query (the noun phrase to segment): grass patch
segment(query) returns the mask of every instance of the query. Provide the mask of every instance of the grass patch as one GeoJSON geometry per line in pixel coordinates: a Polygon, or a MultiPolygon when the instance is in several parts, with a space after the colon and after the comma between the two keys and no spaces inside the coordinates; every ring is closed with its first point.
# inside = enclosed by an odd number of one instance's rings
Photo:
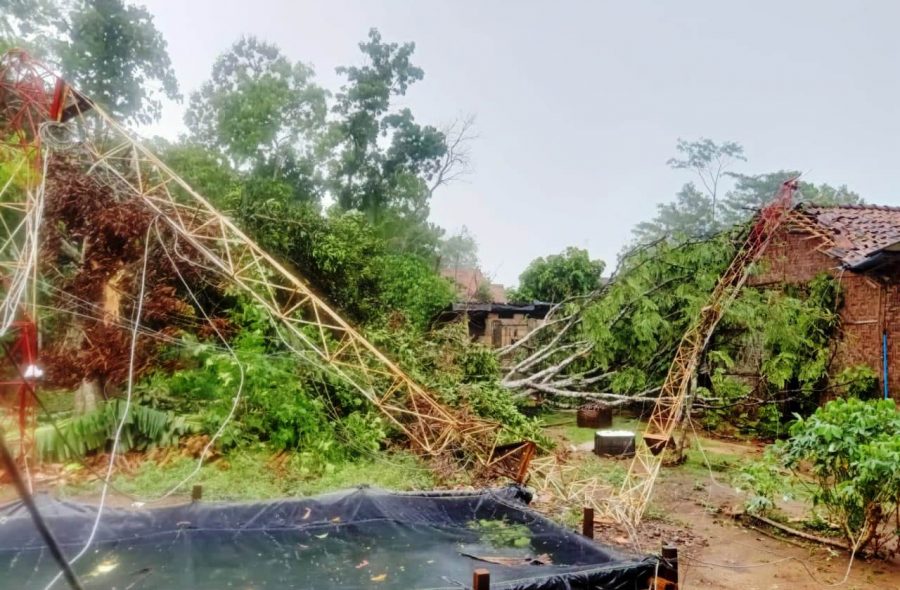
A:
{"type": "MultiPolygon", "coordinates": [[[[574,445],[581,445],[589,442],[593,442],[596,429],[590,428],[578,428],[576,421],[576,412],[562,410],[543,413],[540,417],[545,425],[545,430],[548,434],[555,435],[574,445]]],[[[640,421],[634,418],[615,415],[613,419],[612,429],[632,431],[639,434],[643,430],[644,426],[640,421]]]]}
{"type": "MultiPolygon", "coordinates": [[[[364,460],[336,465],[320,474],[311,474],[299,464],[295,457],[275,464],[271,454],[261,451],[236,452],[202,467],[199,473],[176,492],[176,496],[188,495],[193,484],[202,484],[204,498],[212,501],[233,500],[257,500],[304,496],[365,485],[401,491],[432,488],[434,484],[433,474],[419,459],[408,453],[386,453],[373,460],[364,460]]],[[[119,490],[139,499],[155,499],[167,492],[191,473],[196,468],[196,459],[180,458],[165,465],[146,460],[133,474],[121,474],[114,476],[113,485],[119,490]]],[[[65,486],[59,493],[65,497],[97,493],[101,486],[100,481],[65,486]]]]}
{"type": "Polygon", "coordinates": [[[702,454],[699,450],[693,449],[685,449],[685,460],[683,464],[683,468],[689,471],[706,474],[710,470],[716,473],[723,473],[736,470],[748,459],[735,454],[706,450],[702,454]]]}

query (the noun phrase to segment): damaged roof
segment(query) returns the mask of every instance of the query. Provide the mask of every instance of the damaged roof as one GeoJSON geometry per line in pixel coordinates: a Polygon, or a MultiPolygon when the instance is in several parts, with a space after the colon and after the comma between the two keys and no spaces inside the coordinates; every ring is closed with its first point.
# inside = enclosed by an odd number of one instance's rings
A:
{"type": "Polygon", "coordinates": [[[867,268],[885,253],[900,251],[900,207],[873,205],[818,206],[801,204],[794,210],[814,223],[821,232],[833,243],[826,252],[840,260],[844,266],[858,271],[867,268]]]}

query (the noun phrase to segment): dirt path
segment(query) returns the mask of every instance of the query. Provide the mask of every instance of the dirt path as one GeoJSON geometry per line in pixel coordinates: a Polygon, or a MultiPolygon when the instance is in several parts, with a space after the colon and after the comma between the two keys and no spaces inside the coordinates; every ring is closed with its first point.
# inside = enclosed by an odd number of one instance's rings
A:
{"type": "MultiPolygon", "coordinates": [[[[809,590],[825,588],[844,579],[849,555],[795,538],[778,538],[771,532],[744,526],[730,516],[740,510],[743,498],[727,484],[728,474],[694,470],[681,467],[665,470],[655,489],[652,514],[642,523],[639,532],[642,552],[657,552],[662,541],[673,541],[679,546],[681,585],[682,589],[761,590],[809,590]]],[[[856,560],[846,582],[836,587],[848,590],[900,590],[900,562],[870,561],[856,560]]],[[[723,453],[740,461],[762,452],[759,445],[703,440],[702,444],[711,461],[723,453]]],[[[612,545],[630,548],[626,531],[610,526],[598,529],[596,537],[612,545]]],[[[604,460],[580,450],[581,460],[604,460]]]]}

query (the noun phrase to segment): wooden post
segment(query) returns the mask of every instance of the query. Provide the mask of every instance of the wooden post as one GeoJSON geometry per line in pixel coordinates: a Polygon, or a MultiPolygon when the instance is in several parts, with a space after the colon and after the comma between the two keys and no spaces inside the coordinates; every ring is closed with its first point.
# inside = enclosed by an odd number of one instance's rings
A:
{"type": "Polygon", "coordinates": [[[473,570],[473,584],[472,586],[473,590],[489,590],[490,586],[490,575],[489,570],[481,568],[473,570]]]}
{"type": "Polygon", "coordinates": [[[591,507],[584,507],[583,510],[582,535],[593,540],[594,537],[594,509],[591,507]]]}
{"type": "Polygon", "coordinates": [[[192,489],[191,496],[192,502],[199,502],[202,498],[202,485],[195,484],[192,489]]]}
{"type": "Polygon", "coordinates": [[[658,570],[658,574],[656,590],[678,590],[678,550],[676,546],[670,543],[666,543],[662,547],[661,557],[658,570]]]}

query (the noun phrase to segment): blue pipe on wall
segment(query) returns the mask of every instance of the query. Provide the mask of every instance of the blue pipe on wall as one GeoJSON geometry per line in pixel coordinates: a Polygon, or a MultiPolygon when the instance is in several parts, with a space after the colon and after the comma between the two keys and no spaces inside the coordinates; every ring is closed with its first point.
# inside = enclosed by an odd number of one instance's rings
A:
{"type": "Polygon", "coordinates": [[[887,335],[886,330],[883,334],[883,382],[884,398],[885,400],[889,399],[888,376],[888,358],[887,335]]]}

